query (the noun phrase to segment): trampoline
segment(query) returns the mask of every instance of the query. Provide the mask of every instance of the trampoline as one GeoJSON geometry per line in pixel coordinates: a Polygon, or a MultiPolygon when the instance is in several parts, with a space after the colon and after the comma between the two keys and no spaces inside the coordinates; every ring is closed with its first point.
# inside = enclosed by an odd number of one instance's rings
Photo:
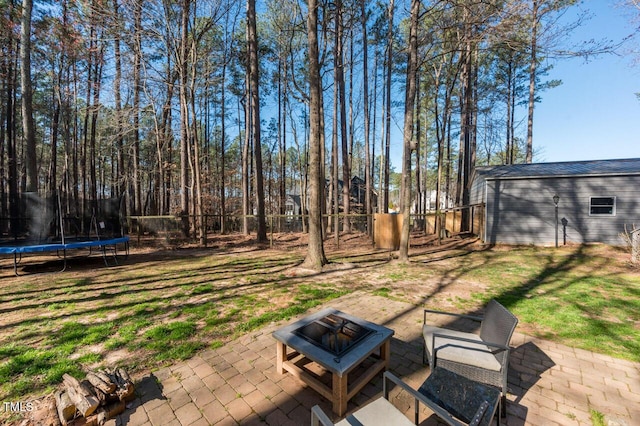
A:
{"type": "Polygon", "coordinates": [[[15,275],[19,277],[18,266],[21,262],[23,254],[49,252],[56,252],[58,256],[63,262],[63,266],[60,272],[66,271],[67,265],[67,250],[89,248],[99,248],[106,266],[118,265],[117,255],[118,257],[118,244],[122,244],[127,257],[129,251],[128,247],[129,241],[129,236],[123,237],[99,240],[74,241],[72,242],[25,245],[18,245],[14,246],[0,245],[0,254],[13,255],[14,262],[13,266],[15,275]]]}
{"type": "Polygon", "coordinates": [[[118,248],[123,247],[125,259],[129,253],[129,236],[124,235],[123,221],[120,212],[121,198],[101,200],[92,204],[91,215],[80,216],[74,212],[63,217],[60,199],[56,197],[46,199],[32,193],[24,193],[21,198],[21,210],[25,216],[13,221],[13,238],[0,241],[0,255],[13,255],[13,267],[15,275],[20,276],[18,268],[24,254],[54,252],[62,262],[61,272],[67,270],[68,251],[73,250],[88,249],[90,256],[95,249],[99,251],[106,266],[118,265],[118,248]]]}

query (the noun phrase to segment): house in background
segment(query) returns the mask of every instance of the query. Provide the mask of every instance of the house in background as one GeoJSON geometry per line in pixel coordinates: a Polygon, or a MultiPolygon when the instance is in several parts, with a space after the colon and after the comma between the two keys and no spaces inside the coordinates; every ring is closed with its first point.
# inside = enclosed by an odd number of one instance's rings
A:
{"type": "Polygon", "coordinates": [[[484,204],[484,224],[480,237],[487,243],[553,245],[556,241],[556,228],[560,246],[564,243],[586,243],[597,242],[615,245],[623,245],[624,241],[620,236],[626,229],[630,232],[634,225],[640,226],[640,158],[629,159],[528,164],[478,167],[473,177],[471,193],[471,204],[484,204]]]}
{"type": "Polygon", "coordinates": [[[288,194],[285,200],[285,215],[290,216],[288,217],[299,216],[301,213],[301,199],[300,195],[288,194]]]}
{"type": "MultiPolygon", "coordinates": [[[[350,203],[351,213],[363,214],[365,213],[366,181],[357,176],[353,176],[351,179],[350,190],[350,203]]],[[[339,205],[343,206],[343,180],[338,180],[339,201],[339,205]]],[[[377,191],[373,188],[371,188],[371,200],[372,206],[377,206],[377,191]]],[[[328,193],[328,182],[327,184],[327,195],[328,193]]]]}
{"type": "MultiPolygon", "coordinates": [[[[437,190],[430,190],[422,194],[423,200],[419,200],[420,195],[417,196],[412,206],[412,213],[416,212],[418,208],[417,204],[421,202],[424,204],[426,211],[432,211],[436,210],[437,206],[436,200],[437,196],[437,190]]],[[[440,197],[439,209],[446,209],[451,208],[456,204],[453,198],[445,192],[441,190],[440,197]]]]}
{"type": "MultiPolygon", "coordinates": [[[[351,214],[363,214],[365,206],[366,186],[366,182],[357,176],[351,177],[350,194],[350,208],[351,214]]],[[[289,218],[301,215],[301,196],[296,194],[288,194],[285,201],[285,213],[289,218]]],[[[338,201],[340,208],[342,212],[343,200],[343,180],[338,180],[338,201]]],[[[377,193],[373,188],[371,191],[371,202],[374,209],[377,204],[377,193]]],[[[330,183],[328,179],[325,182],[325,197],[329,198],[329,187],[330,183]]]]}

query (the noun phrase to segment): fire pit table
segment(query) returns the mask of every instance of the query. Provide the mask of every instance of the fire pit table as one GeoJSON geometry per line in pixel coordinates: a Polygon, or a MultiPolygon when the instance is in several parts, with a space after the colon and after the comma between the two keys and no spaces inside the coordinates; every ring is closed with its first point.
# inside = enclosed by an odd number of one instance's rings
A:
{"type": "Polygon", "coordinates": [[[331,401],[333,412],[341,417],[346,411],[348,401],[352,398],[381,371],[387,369],[390,355],[390,340],[395,332],[390,329],[330,308],[323,310],[275,331],[272,335],[277,341],[276,371],[282,375],[285,370],[297,377],[323,396],[331,401]]]}

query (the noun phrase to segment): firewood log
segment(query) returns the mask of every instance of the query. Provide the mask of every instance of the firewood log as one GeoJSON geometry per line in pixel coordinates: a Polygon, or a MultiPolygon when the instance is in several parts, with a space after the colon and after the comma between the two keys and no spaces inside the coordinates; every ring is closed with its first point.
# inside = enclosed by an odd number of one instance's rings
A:
{"type": "Polygon", "coordinates": [[[60,390],[55,393],[56,406],[60,422],[64,425],[75,416],[76,411],[76,407],[71,401],[66,391],[60,390]]]}
{"type": "Polygon", "coordinates": [[[118,368],[116,371],[119,377],[125,381],[131,383],[132,383],[132,381],[128,373],[122,368],[118,368]]]}
{"type": "Polygon", "coordinates": [[[119,368],[114,371],[118,385],[118,388],[116,392],[121,402],[122,401],[130,401],[134,396],[135,387],[128,373],[122,368],[119,368]]]}
{"type": "Polygon", "coordinates": [[[113,395],[111,394],[107,394],[100,389],[96,387],[93,387],[92,391],[98,400],[100,405],[104,405],[109,402],[109,398],[113,395]]]}
{"type": "Polygon", "coordinates": [[[117,385],[109,380],[108,376],[102,374],[97,372],[87,372],[86,378],[93,386],[108,395],[112,393],[116,390],[117,385]]]}
{"type": "Polygon", "coordinates": [[[106,383],[114,387],[114,391],[115,390],[116,384],[112,382],[111,378],[106,372],[102,370],[92,372],[106,383]]]}
{"type": "Polygon", "coordinates": [[[64,374],[63,378],[67,391],[69,397],[76,407],[76,408],[84,417],[88,417],[97,409],[99,402],[96,396],[92,393],[89,382],[80,382],[76,379],[68,374],[64,374]]]}
{"type": "Polygon", "coordinates": [[[98,421],[98,425],[102,425],[108,420],[113,418],[124,412],[125,408],[125,401],[117,401],[117,402],[100,407],[97,411],[98,421]]]}

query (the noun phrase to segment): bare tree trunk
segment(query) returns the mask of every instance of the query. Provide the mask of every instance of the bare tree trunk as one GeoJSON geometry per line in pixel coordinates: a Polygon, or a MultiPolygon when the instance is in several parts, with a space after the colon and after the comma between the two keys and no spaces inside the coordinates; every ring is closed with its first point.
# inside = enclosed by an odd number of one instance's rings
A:
{"type": "MultiPolygon", "coordinates": [[[[331,170],[330,196],[332,200],[333,209],[331,211],[333,214],[331,222],[333,227],[335,243],[339,245],[339,234],[340,224],[339,215],[340,211],[339,200],[339,172],[338,149],[338,114],[339,110],[338,93],[338,66],[337,62],[338,55],[334,55],[334,63],[333,108],[332,127],[333,125],[332,136],[331,170]]],[[[337,36],[335,41],[337,45],[337,36]]]]}
{"type": "Polygon", "coordinates": [[[52,120],[51,136],[50,163],[48,177],[48,190],[52,193],[57,190],[57,160],[58,162],[57,156],[58,142],[60,118],[62,105],[61,102],[60,85],[62,70],[62,66],[61,69],[56,72],[56,80],[54,90],[53,108],[54,110],[52,120]]]}
{"type": "MultiPolygon", "coordinates": [[[[436,236],[438,245],[441,243],[442,224],[440,200],[442,193],[443,157],[443,139],[441,133],[440,125],[438,123],[437,100],[435,104],[436,108],[436,132],[439,134],[437,138],[437,148],[438,152],[437,157],[437,175],[436,179],[435,214],[435,223],[434,229],[436,236]]],[[[448,194],[444,195],[448,197],[448,194]]]]}
{"type": "MultiPolygon", "coordinates": [[[[220,228],[221,234],[225,234],[227,230],[226,223],[226,158],[226,92],[226,79],[228,55],[227,47],[225,44],[222,68],[221,83],[221,97],[220,101],[221,113],[221,131],[220,154],[220,228]]],[[[229,38],[225,36],[225,41],[229,38]]]]}
{"type": "MultiPolygon", "coordinates": [[[[113,85],[116,120],[116,140],[117,160],[116,177],[114,177],[114,183],[118,186],[117,195],[122,196],[125,192],[126,185],[124,159],[124,125],[121,94],[122,66],[120,43],[120,32],[117,28],[113,33],[114,41],[114,52],[115,68],[114,87],[113,85]]],[[[119,11],[119,4],[118,0],[113,0],[114,20],[119,23],[122,18],[119,11]]]]}
{"type": "MultiPolygon", "coordinates": [[[[201,175],[202,176],[201,168],[200,143],[198,139],[197,122],[194,117],[192,125],[193,142],[194,146],[194,161],[193,159],[194,166],[195,188],[195,212],[198,222],[198,237],[202,246],[206,246],[206,226],[203,205],[203,200],[202,193],[203,191],[201,175]]],[[[195,117],[195,102],[193,96],[191,102],[192,112],[192,116],[195,117]]]]}
{"type": "MultiPolygon", "coordinates": [[[[287,84],[283,82],[286,72],[286,62],[281,58],[279,58],[278,67],[279,65],[278,76],[278,139],[279,145],[278,150],[280,154],[278,159],[279,161],[278,167],[280,180],[278,188],[279,196],[279,213],[281,216],[285,214],[286,200],[286,164],[287,140],[286,136],[287,132],[286,117],[285,113],[287,101],[287,84]]],[[[282,222],[279,219],[279,224],[282,222]]]]}
{"type": "MultiPolygon", "coordinates": [[[[10,99],[11,91],[11,78],[12,74],[11,59],[13,56],[13,43],[9,42],[5,48],[6,55],[0,58],[0,76],[3,76],[0,80],[0,130],[0,178],[9,177],[8,170],[9,155],[8,154],[8,136],[10,132],[6,125],[10,123],[11,117],[10,107],[12,104],[10,99]]],[[[6,185],[2,184],[0,187],[0,216],[5,217],[9,217],[9,199],[6,185]]],[[[0,233],[7,233],[10,225],[6,220],[0,223],[0,233]]]]}
{"type": "Polygon", "coordinates": [[[159,173],[162,180],[163,190],[160,212],[164,214],[170,214],[171,200],[172,175],[171,168],[166,166],[172,164],[172,142],[173,138],[172,125],[172,110],[171,106],[174,95],[174,88],[178,75],[176,71],[172,70],[170,55],[167,55],[167,75],[166,96],[163,107],[162,114],[162,119],[159,132],[157,146],[158,153],[159,173]]]}
{"type": "MultiPolygon", "coordinates": [[[[300,211],[298,212],[301,216],[302,232],[307,234],[307,222],[306,218],[307,210],[307,174],[308,160],[306,138],[307,119],[303,125],[305,129],[305,144],[301,147],[299,134],[292,108],[288,105],[287,113],[291,126],[292,140],[295,150],[298,154],[292,166],[292,170],[295,188],[299,189],[300,197],[300,211]]],[[[304,117],[306,117],[306,104],[303,104],[304,110],[304,117]]]]}
{"type": "Polygon", "coordinates": [[[31,24],[33,4],[33,0],[23,0],[22,5],[22,12],[20,36],[20,49],[22,106],[23,131],[25,142],[26,182],[26,186],[25,190],[29,192],[36,192],[38,188],[37,165],[37,159],[35,133],[35,126],[33,116],[33,91],[31,81],[31,24]]]}
{"type": "Polygon", "coordinates": [[[323,240],[326,233],[326,222],[323,218],[322,215],[326,213],[326,198],[325,194],[326,188],[325,166],[326,162],[326,148],[325,131],[324,133],[325,125],[324,98],[324,92],[322,89],[322,83],[320,83],[320,103],[319,109],[320,111],[320,125],[319,123],[320,131],[320,162],[319,181],[321,182],[320,199],[322,209],[320,213],[322,226],[321,229],[323,240]]]}
{"type": "MultiPolygon", "coordinates": [[[[373,109],[372,114],[373,118],[372,127],[373,131],[372,133],[371,154],[370,161],[371,188],[373,191],[374,185],[375,163],[375,154],[377,127],[377,109],[378,101],[377,90],[378,74],[378,53],[376,49],[374,52],[374,63],[373,68],[374,72],[373,81],[373,109]]],[[[380,189],[381,187],[379,182],[378,195],[376,205],[376,211],[381,212],[380,204],[382,197],[380,189]]],[[[374,209],[372,204],[372,215],[374,209]]],[[[373,227],[371,231],[373,235],[373,227]]]]}
{"type": "Polygon", "coordinates": [[[343,229],[346,234],[351,232],[349,213],[350,213],[350,174],[346,110],[344,68],[343,34],[344,30],[343,21],[343,8],[342,1],[338,0],[337,4],[336,19],[336,52],[335,50],[337,70],[338,99],[340,111],[340,130],[341,144],[342,166],[342,174],[343,184],[342,188],[344,221],[343,229]]]}
{"type": "Polygon", "coordinates": [[[247,0],[247,25],[249,44],[249,72],[251,83],[250,88],[250,92],[252,115],[252,127],[254,146],[255,168],[255,180],[257,203],[257,240],[261,242],[267,241],[265,210],[265,202],[262,161],[260,122],[259,85],[259,73],[258,46],[256,24],[256,19],[255,0],[247,0]]]}
{"type": "Polygon", "coordinates": [[[385,150],[383,155],[384,159],[384,186],[383,190],[384,194],[383,201],[384,199],[383,209],[384,213],[388,213],[389,201],[390,156],[391,122],[391,91],[392,77],[393,59],[394,13],[394,0],[390,0],[388,11],[388,29],[387,52],[386,75],[386,114],[385,118],[386,122],[385,126],[386,130],[385,145],[385,150]]]}
{"type": "MultiPolygon", "coordinates": [[[[5,126],[9,116],[8,105],[8,99],[4,97],[8,95],[10,70],[9,61],[10,63],[9,55],[5,55],[0,60],[0,87],[0,178],[3,179],[7,174],[7,161],[8,159],[6,142],[7,130],[5,126]]],[[[6,187],[3,183],[0,187],[0,216],[5,217],[9,216],[8,211],[8,200],[6,187]]],[[[7,221],[0,221],[0,233],[6,233],[10,227],[7,221]]],[[[12,44],[8,42],[4,52],[10,52],[12,49],[12,44]]]]}
{"type": "Polygon", "coordinates": [[[83,201],[81,205],[82,212],[81,215],[84,216],[91,213],[86,211],[88,206],[86,202],[90,197],[88,178],[89,170],[88,164],[89,146],[90,142],[89,139],[90,119],[91,115],[92,89],[94,78],[93,74],[95,70],[94,65],[94,61],[96,61],[96,52],[97,48],[95,44],[95,26],[91,24],[89,36],[89,51],[87,63],[86,94],[86,104],[83,122],[82,146],[79,154],[80,158],[79,162],[82,194],[83,201]]]}
{"type": "MultiPolygon", "coordinates": [[[[74,128],[70,132],[71,136],[69,140],[72,162],[72,181],[70,185],[72,189],[73,197],[73,204],[76,212],[80,211],[80,191],[81,187],[80,176],[84,169],[81,163],[83,159],[79,137],[79,121],[80,117],[77,104],[76,102],[72,114],[70,114],[73,118],[73,124],[71,124],[71,117],[69,128],[74,128]]],[[[73,82],[72,99],[78,94],[78,80],[79,82],[77,64],[73,63],[73,76],[68,79],[73,82]]]]}
{"type": "MultiPolygon", "coordinates": [[[[463,85],[462,92],[463,104],[461,118],[461,145],[460,156],[462,160],[462,180],[458,181],[461,194],[461,198],[459,201],[463,206],[468,207],[470,196],[470,176],[472,168],[472,160],[475,155],[472,151],[475,128],[474,125],[475,103],[474,94],[474,78],[475,74],[474,52],[476,48],[473,38],[472,18],[473,12],[468,8],[471,6],[464,6],[464,47],[462,81],[463,85]]],[[[470,228],[470,218],[469,211],[466,207],[462,212],[461,231],[468,231],[470,228]]]]}
{"type": "Polygon", "coordinates": [[[91,117],[91,126],[89,160],[89,191],[90,193],[89,198],[95,206],[98,194],[97,181],[96,158],[97,156],[96,147],[97,127],[98,115],[100,104],[100,95],[103,55],[103,49],[97,46],[98,42],[96,39],[96,46],[95,69],[94,73],[92,110],[91,117]]]}
{"type": "Polygon", "coordinates": [[[248,74],[247,72],[246,81],[246,99],[244,105],[244,115],[245,119],[244,128],[245,128],[242,152],[242,201],[243,223],[243,235],[249,235],[250,231],[249,227],[250,203],[250,169],[249,165],[251,133],[251,128],[250,124],[251,120],[251,99],[248,95],[249,87],[250,83],[248,74]]]}
{"type": "MultiPolygon", "coordinates": [[[[9,225],[12,236],[17,236],[18,228],[19,203],[18,192],[18,180],[17,165],[16,132],[14,119],[17,115],[16,106],[17,66],[17,62],[14,55],[10,55],[11,59],[7,58],[6,69],[6,90],[5,127],[6,139],[8,190],[8,211],[10,219],[9,225]]],[[[7,50],[11,53],[15,53],[18,47],[11,43],[7,50]]]]}
{"type": "Polygon", "coordinates": [[[507,91],[505,102],[507,107],[506,114],[506,131],[505,164],[513,164],[513,136],[511,132],[514,129],[511,121],[513,116],[511,112],[512,102],[512,96],[511,91],[513,86],[512,82],[513,74],[513,66],[512,55],[508,63],[506,87],[507,91]]]}
{"type": "MultiPolygon", "coordinates": [[[[437,168],[435,210],[435,232],[437,240],[437,244],[441,244],[442,228],[442,219],[441,204],[443,179],[444,159],[444,151],[445,135],[450,127],[451,107],[451,96],[456,79],[450,76],[449,85],[445,81],[444,90],[445,88],[443,111],[440,113],[438,99],[434,97],[434,110],[437,147],[437,168]]],[[[446,64],[447,58],[443,56],[440,64],[435,70],[435,83],[436,93],[440,93],[442,71],[446,64]]],[[[448,198],[449,194],[448,191],[443,195],[448,198]]]]}
{"type": "Polygon", "coordinates": [[[188,39],[188,29],[191,0],[183,0],[182,5],[181,28],[181,37],[179,50],[178,65],[180,80],[179,90],[180,104],[180,169],[181,209],[180,214],[182,218],[183,232],[185,236],[189,236],[189,160],[189,132],[187,91],[188,75],[187,61],[188,39]]]}
{"type": "Polygon", "coordinates": [[[417,52],[418,48],[417,35],[420,4],[420,0],[412,0],[411,5],[408,64],[407,69],[407,78],[405,100],[403,147],[402,188],[401,202],[403,215],[399,252],[399,260],[405,262],[409,262],[409,248],[411,201],[411,157],[413,141],[414,127],[414,115],[416,92],[416,78],[418,66],[417,52]]]}
{"type": "Polygon", "coordinates": [[[309,234],[308,251],[303,266],[315,270],[321,270],[323,265],[328,263],[324,252],[322,230],[322,194],[324,190],[324,183],[320,181],[322,176],[321,151],[321,135],[322,131],[320,118],[321,110],[321,88],[318,41],[318,7],[317,0],[308,0],[307,28],[308,42],[308,72],[310,96],[309,174],[310,203],[309,208],[309,234]]]}
{"type": "Polygon", "coordinates": [[[537,38],[538,16],[538,0],[533,0],[531,33],[531,52],[529,78],[529,91],[528,110],[527,133],[527,145],[525,163],[532,163],[533,155],[533,124],[535,101],[536,72],[537,64],[537,38]]]}
{"type": "MultiPolygon", "coordinates": [[[[134,12],[134,50],[133,79],[133,123],[134,127],[133,156],[133,174],[134,196],[134,214],[142,214],[142,195],[140,170],[140,103],[141,81],[142,53],[141,37],[142,37],[142,0],[136,0],[134,12]]],[[[186,38],[186,33],[182,35],[186,38]]]]}
{"type": "MultiPolygon", "coordinates": [[[[452,140],[451,129],[452,115],[451,111],[445,108],[443,115],[443,121],[442,125],[443,129],[442,133],[443,137],[446,135],[446,162],[444,165],[444,178],[445,182],[444,195],[444,208],[447,209],[452,207],[450,202],[452,190],[452,171],[453,167],[452,150],[451,144],[452,140]]],[[[459,198],[458,187],[456,187],[456,197],[459,198]]],[[[437,202],[442,206],[440,198],[437,198],[437,202]]],[[[456,182],[458,182],[459,176],[456,177],[456,182]]]]}
{"type": "Polygon", "coordinates": [[[366,0],[361,0],[360,5],[363,45],[363,97],[364,119],[364,134],[365,156],[365,213],[367,216],[367,234],[371,237],[373,234],[372,199],[371,195],[372,187],[372,176],[370,150],[370,134],[369,99],[368,76],[368,50],[367,27],[366,0]]]}
{"type": "MultiPolygon", "coordinates": [[[[415,143],[415,177],[417,189],[416,200],[416,212],[418,215],[416,230],[423,230],[425,225],[424,216],[423,202],[425,191],[422,177],[421,160],[421,139],[422,135],[421,120],[421,116],[422,100],[420,92],[420,70],[419,66],[416,70],[416,96],[415,143]]],[[[429,157],[426,154],[425,158],[429,157]]]]}
{"type": "Polygon", "coordinates": [[[196,112],[195,94],[196,90],[197,66],[197,45],[194,39],[192,43],[191,51],[193,54],[189,56],[192,58],[190,76],[190,89],[191,99],[190,99],[192,123],[191,124],[191,129],[193,148],[193,174],[195,182],[194,207],[194,214],[197,218],[199,245],[207,246],[206,235],[206,228],[205,217],[203,207],[203,191],[201,165],[200,144],[198,129],[198,122],[196,112]]]}

